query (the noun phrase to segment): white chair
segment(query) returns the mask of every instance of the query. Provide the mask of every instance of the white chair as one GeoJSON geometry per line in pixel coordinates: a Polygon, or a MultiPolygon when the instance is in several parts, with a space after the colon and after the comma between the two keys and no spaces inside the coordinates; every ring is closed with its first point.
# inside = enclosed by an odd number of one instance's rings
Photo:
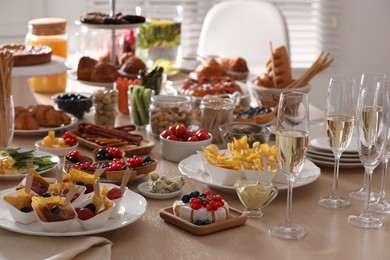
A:
{"type": "Polygon", "coordinates": [[[215,55],[221,55],[229,58],[233,58],[239,56],[245,59],[251,72],[257,74],[265,71],[265,60],[271,55],[270,46],[271,41],[274,48],[284,44],[289,52],[289,41],[287,27],[284,17],[277,7],[270,3],[261,1],[247,0],[236,0],[221,2],[213,6],[207,13],[202,26],[197,53],[200,56],[215,55]]]}

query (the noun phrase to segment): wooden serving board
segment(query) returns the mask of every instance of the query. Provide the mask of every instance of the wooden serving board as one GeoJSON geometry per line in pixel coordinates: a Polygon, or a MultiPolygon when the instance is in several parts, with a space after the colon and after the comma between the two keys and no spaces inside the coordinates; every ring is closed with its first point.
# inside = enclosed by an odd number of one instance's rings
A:
{"type": "MultiPolygon", "coordinates": [[[[154,147],[155,147],[155,143],[153,140],[146,138],[145,137],[142,141],[140,146],[132,145],[117,146],[125,153],[125,156],[130,157],[134,155],[143,155],[150,154],[154,147]]],[[[96,142],[89,141],[79,136],[78,135],[78,140],[80,145],[93,150],[97,148],[101,148],[105,146],[98,145],[96,142]]]]}
{"type": "Polygon", "coordinates": [[[173,211],[173,207],[168,207],[160,210],[160,217],[167,222],[179,227],[195,235],[205,235],[216,232],[228,229],[239,226],[245,224],[246,220],[247,220],[247,216],[241,212],[233,208],[229,207],[229,217],[224,221],[219,222],[206,225],[199,226],[191,223],[174,215],[173,211]]]}

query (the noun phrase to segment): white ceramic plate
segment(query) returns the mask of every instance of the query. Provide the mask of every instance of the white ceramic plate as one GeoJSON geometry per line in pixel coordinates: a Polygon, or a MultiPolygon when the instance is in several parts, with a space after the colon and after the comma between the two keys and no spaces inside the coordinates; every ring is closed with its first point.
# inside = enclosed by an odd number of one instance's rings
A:
{"type": "MultiPolygon", "coordinates": [[[[330,151],[330,148],[328,142],[327,137],[323,136],[325,137],[317,137],[311,138],[308,145],[315,149],[321,151],[330,151]]],[[[349,145],[344,152],[345,153],[357,153],[357,145],[356,136],[352,136],[352,138],[349,145]]]]}
{"type": "MultiPolygon", "coordinates": [[[[331,168],[334,168],[334,162],[331,162],[320,159],[310,158],[311,161],[315,163],[315,164],[319,166],[323,166],[331,168]]],[[[347,162],[340,162],[339,166],[341,167],[339,168],[346,168],[344,169],[351,168],[358,168],[363,167],[361,163],[362,162],[349,163],[351,162],[345,163],[347,162]]]]}
{"type": "MultiPolygon", "coordinates": [[[[45,232],[38,221],[25,225],[21,225],[15,222],[5,204],[4,200],[0,200],[0,228],[1,228],[18,233],[41,236],[79,236],[102,233],[124,227],[138,220],[145,212],[147,207],[147,203],[144,197],[130,190],[128,190],[122,200],[122,205],[117,217],[114,219],[109,219],[105,227],[93,230],[83,230],[76,220],[66,232],[45,232]]],[[[1,196],[14,190],[11,187],[10,189],[1,191],[0,196],[1,196]]]]}
{"type": "MultiPolygon", "coordinates": [[[[314,154],[308,152],[307,155],[307,157],[314,159],[327,161],[328,162],[335,162],[335,161],[334,157],[331,157],[314,154]]],[[[342,163],[360,163],[361,161],[359,157],[355,158],[341,158],[340,161],[342,163]]]]}
{"type": "MultiPolygon", "coordinates": [[[[212,181],[210,175],[203,171],[201,167],[201,160],[199,154],[194,154],[183,160],[178,164],[178,168],[182,175],[187,177],[193,180],[200,182],[218,190],[229,193],[236,193],[233,186],[227,186],[215,184],[212,181]]],[[[294,184],[294,188],[306,185],[311,183],[318,179],[321,174],[319,168],[314,165],[310,161],[306,160],[306,161],[303,173],[298,180],[294,184]]],[[[273,183],[279,190],[287,190],[288,185],[280,183],[273,183]]]]}
{"type": "Polygon", "coordinates": [[[176,197],[180,194],[182,190],[181,189],[177,191],[169,193],[155,193],[149,192],[147,188],[148,182],[144,182],[138,185],[138,189],[143,196],[154,199],[168,199],[176,197]]]}
{"type": "MultiPolygon", "coordinates": [[[[60,158],[57,156],[46,152],[38,151],[34,151],[33,154],[33,156],[37,157],[46,156],[50,156],[51,161],[56,163],[57,164],[48,169],[41,171],[37,172],[40,174],[46,173],[56,167],[60,162],[60,158]]],[[[22,179],[27,175],[18,173],[16,174],[0,174],[0,180],[17,180],[22,179]]]]}
{"type": "Polygon", "coordinates": [[[47,134],[49,130],[50,131],[53,131],[66,130],[77,124],[78,120],[75,116],[69,113],[66,114],[71,118],[71,122],[67,125],[63,125],[56,127],[40,127],[39,129],[33,130],[19,130],[15,129],[14,134],[17,135],[31,136],[32,135],[40,135],[47,134]]]}
{"type": "MultiPolygon", "coordinates": [[[[314,149],[310,147],[309,147],[307,151],[308,153],[329,158],[334,158],[334,155],[332,151],[331,150],[327,151],[321,151],[314,149]]],[[[341,155],[341,159],[360,159],[359,155],[356,151],[356,153],[344,153],[341,155]]]]}
{"type": "Polygon", "coordinates": [[[99,87],[103,87],[112,88],[114,83],[100,82],[94,82],[90,81],[78,80],[77,75],[77,71],[71,71],[69,72],[68,73],[68,77],[73,80],[75,80],[83,84],[88,86],[99,87]]]}

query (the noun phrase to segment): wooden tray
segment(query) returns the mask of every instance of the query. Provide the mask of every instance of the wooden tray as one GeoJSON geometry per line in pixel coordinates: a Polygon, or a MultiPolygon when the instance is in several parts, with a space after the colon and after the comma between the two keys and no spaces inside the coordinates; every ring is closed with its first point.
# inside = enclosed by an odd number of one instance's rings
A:
{"type": "Polygon", "coordinates": [[[245,224],[246,220],[247,220],[247,216],[241,212],[233,208],[229,207],[230,216],[227,220],[219,222],[206,225],[200,226],[193,224],[174,215],[173,211],[173,207],[168,207],[160,210],[160,217],[167,222],[177,226],[195,235],[205,235],[216,232],[228,229],[239,226],[245,224]]]}
{"type": "MultiPolygon", "coordinates": [[[[140,146],[130,145],[118,146],[125,154],[125,156],[130,157],[134,155],[143,155],[150,154],[154,147],[155,147],[155,143],[153,140],[146,138],[145,137],[142,141],[140,146]]],[[[97,148],[101,148],[105,146],[101,146],[94,142],[90,141],[87,140],[79,136],[77,136],[80,145],[93,150],[97,148]]]]}

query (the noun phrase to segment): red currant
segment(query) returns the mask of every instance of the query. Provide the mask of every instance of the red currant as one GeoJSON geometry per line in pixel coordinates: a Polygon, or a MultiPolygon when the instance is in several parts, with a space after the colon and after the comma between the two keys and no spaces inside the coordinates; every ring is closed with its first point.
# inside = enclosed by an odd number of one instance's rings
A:
{"type": "Polygon", "coordinates": [[[118,188],[114,188],[110,189],[107,193],[107,198],[111,200],[117,199],[123,196],[122,195],[122,194],[120,189],[118,188]]]}

